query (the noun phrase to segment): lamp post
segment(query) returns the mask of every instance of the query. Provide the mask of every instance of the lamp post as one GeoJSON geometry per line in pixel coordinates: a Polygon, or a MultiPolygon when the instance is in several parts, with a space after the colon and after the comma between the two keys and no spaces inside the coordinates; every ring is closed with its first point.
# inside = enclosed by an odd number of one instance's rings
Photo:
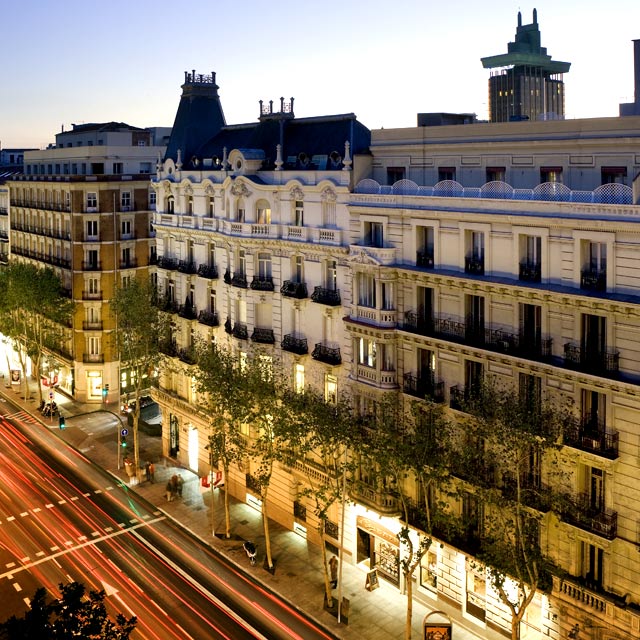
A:
{"type": "Polygon", "coordinates": [[[342,604],[342,581],[343,577],[344,539],[345,507],[346,501],[346,472],[348,448],[345,446],[342,483],[342,499],[341,516],[340,537],[339,560],[339,572],[338,595],[338,603],[337,620],[339,624],[341,622],[342,604]]]}

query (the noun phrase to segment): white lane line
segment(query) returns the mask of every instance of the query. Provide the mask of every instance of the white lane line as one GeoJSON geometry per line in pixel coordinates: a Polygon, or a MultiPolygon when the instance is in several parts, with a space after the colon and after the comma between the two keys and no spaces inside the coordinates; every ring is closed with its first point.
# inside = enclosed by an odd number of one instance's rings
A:
{"type": "Polygon", "coordinates": [[[17,583],[13,583],[13,585],[14,589],[18,592],[22,591],[22,590],[21,586],[17,583]]]}

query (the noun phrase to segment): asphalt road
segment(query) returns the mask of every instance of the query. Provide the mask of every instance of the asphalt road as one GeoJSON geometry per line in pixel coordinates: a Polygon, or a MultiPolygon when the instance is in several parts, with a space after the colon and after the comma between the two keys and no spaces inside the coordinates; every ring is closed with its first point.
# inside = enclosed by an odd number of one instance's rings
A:
{"type": "MultiPolygon", "coordinates": [[[[25,611],[36,588],[43,586],[53,595],[58,593],[58,584],[75,580],[84,583],[88,589],[105,590],[108,609],[112,615],[118,612],[138,616],[138,625],[133,637],[149,639],[270,638],[329,638],[333,637],[251,579],[248,575],[180,527],[147,502],[35,421],[0,418],[0,618],[25,611]]],[[[5,401],[2,406],[3,415],[14,415],[18,409],[5,401]]]]}

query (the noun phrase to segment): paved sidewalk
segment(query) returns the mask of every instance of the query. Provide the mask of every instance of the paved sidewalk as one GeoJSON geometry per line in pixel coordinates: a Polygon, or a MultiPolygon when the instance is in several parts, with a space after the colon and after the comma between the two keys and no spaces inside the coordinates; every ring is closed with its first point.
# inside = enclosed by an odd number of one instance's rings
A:
{"type": "MultiPolygon", "coordinates": [[[[365,588],[365,570],[347,563],[343,567],[342,597],[349,599],[348,624],[338,624],[336,617],[324,610],[322,560],[320,549],[300,536],[270,521],[272,556],[277,562],[274,575],[262,568],[265,547],[260,513],[249,505],[230,498],[233,540],[226,541],[213,534],[222,532],[224,525],[223,495],[216,489],[213,494],[213,514],[211,509],[212,491],[201,491],[199,478],[191,471],[175,465],[173,461],[162,457],[161,438],[148,436],[140,432],[140,460],[152,460],[155,465],[155,483],[144,481],[133,486],[134,490],[207,543],[211,545],[271,589],[315,619],[336,636],[349,640],[383,640],[403,638],[406,615],[406,597],[382,580],[379,589],[369,592],[365,588]],[[169,502],[165,499],[165,488],[168,478],[178,473],[184,478],[183,497],[169,502]],[[258,548],[258,563],[252,568],[242,548],[243,539],[255,541],[258,548]]],[[[118,430],[122,426],[116,423],[117,406],[106,406],[111,413],[112,425],[105,428],[105,413],[98,417],[101,406],[77,404],[57,392],[56,399],[66,420],[66,429],[60,430],[48,419],[42,418],[33,400],[25,402],[16,391],[4,388],[6,396],[96,463],[124,481],[129,482],[123,468],[118,469],[118,430]]],[[[501,634],[481,628],[462,616],[461,612],[440,601],[428,607],[418,602],[413,603],[412,638],[423,639],[422,621],[429,612],[436,609],[446,612],[453,622],[453,636],[454,640],[505,639],[501,634]]]]}

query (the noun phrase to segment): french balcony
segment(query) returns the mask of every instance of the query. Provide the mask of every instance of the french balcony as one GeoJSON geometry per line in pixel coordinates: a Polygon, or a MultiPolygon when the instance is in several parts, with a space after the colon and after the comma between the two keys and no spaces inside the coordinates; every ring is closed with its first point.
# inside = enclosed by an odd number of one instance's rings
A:
{"type": "Polygon", "coordinates": [[[190,365],[194,365],[197,361],[196,353],[195,348],[191,347],[189,348],[182,348],[178,349],[176,354],[180,361],[186,364],[190,365]]]}
{"type": "Polygon", "coordinates": [[[541,265],[538,263],[525,261],[520,263],[519,268],[519,280],[529,282],[537,283],[541,282],[541,265]]]}
{"type": "Polygon", "coordinates": [[[580,493],[568,499],[568,503],[563,511],[563,520],[577,527],[605,538],[611,540],[615,538],[617,534],[617,512],[608,509],[598,503],[587,493],[580,493]]]}
{"type": "Polygon", "coordinates": [[[251,336],[251,341],[261,344],[274,344],[275,340],[274,333],[272,329],[265,328],[255,327],[251,336]]]}
{"type": "Polygon", "coordinates": [[[520,473],[518,484],[516,475],[512,473],[508,473],[503,475],[501,488],[503,496],[508,500],[528,506],[538,511],[545,513],[551,510],[551,500],[552,492],[551,487],[541,482],[540,476],[535,473],[520,473]]]}
{"type": "Polygon", "coordinates": [[[228,334],[232,334],[232,325],[231,320],[228,316],[226,320],[225,319],[224,328],[226,333],[228,334]]]}
{"type": "Polygon", "coordinates": [[[584,347],[573,343],[566,343],[564,346],[564,363],[567,368],[573,369],[587,373],[608,377],[616,377],[619,371],[619,352],[607,349],[601,350],[584,347]]]}
{"type": "Polygon", "coordinates": [[[83,261],[82,265],[82,269],[85,271],[100,271],[101,269],[101,264],[102,263],[93,261],[85,262],[83,261]]]}
{"type": "Polygon", "coordinates": [[[389,493],[382,491],[362,482],[355,482],[350,485],[350,497],[355,501],[371,508],[380,514],[392,517],[401,515],[401,510],[398,498],[389,493]]]}
{"type": "Polygon", "coordinates": [[[449,404],[450,408],[459,411],[465,411],[466,403],[468,399],[468,391],[464,386],[457,385],[450,387],[450,397],[449,404]]]}
{"type": "Polygon", "coordinates": [[[103,321],[83,321],[82,326],[83,326],[83,330],[88,331],[93,330],[98,331],[102,331],[103,327],[103,321]]]}
{"type": "Polygon", "coordinates": [[[581,272],[580,288],[586,290],[600,292],[606,291],[606,270],[602,269],[586,269],[581,272]]]}
{"type": "Polygon", "coordinates": [[[444,381],[436,381],[434,374],[418,376],[412,373],[406,373],[404,376],[404,382],[403,389],[404,393],[420,399],[427,399],[437,403],[443,403],[445,399],[444,381]]]}
{"type": "Polygon", "coordinates": [[[175,259],[163,256],[157,257],[157,266],[163,269],[169,270],[173,271],[178,269],[178,263],[175,259]]]}
{"type": "Polygon", "coordinates": [[[296,282],[289,280],[285,280],[282,285],[280,291],[283,296],[299,299],[304,299],[308,297],[308,293],[307,286],[305,282],[296,282]]]}
{"type": "Polygon", "coordinates": [[[216,266],[214,265],[200,264],[197,272],[198,276],[208,279],[218,279],[218,271],[216,266]]]}
{"type": "Polygon", "coordinates": [[[306,355],[308,352],[307,338],[298,337],[294,334],[288,334],[283,337],[281,345],[282,349],[289,352],[299,355],[306,355]]]}
{"type": "Polygon", "coordinates": [[[465,273],[472,275],[484,275],[484,256],[470,255],[465,257],[465,273]]]}
{"type": "Polygon", "coordinates": [[[236,322],[233,326],[232,332],[231,332],[234,337],[238,339],[244,340],[248,340],[248,329],[246,324],[236,322]]]}
{"type": "Polygon", "coordinates": [[[201,310],[198,315],[198,322],[205,325],[210,327],[219,326],[219,321],[218,314],[214,312],[207,311],[201,310]]]}
{"type": "Polygon", "coordinates": [[[119,266],[120,269],[136,268],[138,266],[136,258],[131,258],[127,260],[120,261],[119,266]]]}
{"type": "Polygon", "coordinates": [[[195,320],[198,316],[197,309],[191,304],[185,304],[179,306],[178,311],[178,315],[183,318],[190,320],[195,320]]]}
{"type": "Polygon", "coordinates": [[[254,276],[251,282],[250,289],[258,291],[274,291],[274,285],[272,277],[268,276],[254,276]]]}
{"type": "Polygon", "coordinates": [[[341,303],[340,291],[336,289],[330,289],[318,286],[316,286],[311,296],[311,300],[314,302],[331,306],[339,306],[341,303]]]}
{"type": "Polygon", "coordinates": [[[101,300],[102,298],[102,291],[83,291],[82,294],[82,299],[85,300],[101,300]]]}
{"type": "Polygon", "coordinates": [[[87,353],[83,354],[83,363],[104,363],[104,355],[102,354],[85,354],[87,353]]]}
{"type": "Polygon", "coordinates": [[[572,420],[565,424],[563,430],[563,441],[565,445],[609,459],[613,460],[618,458],[619,434],[616,430],[607,430],[604,422],[596,420],[589,416],[577,420],[572,420]]]}
{"type": "Polygon", "coordinates": [[[191,274],[195,274],[197,271],[197,267],[195,262],[183,260],[179,260],[177,265],[177,269],[180,273],[191,274]]]}
{"type": "Polygon", "coordinates": [[[317,342],[312,353],[312,358],[319,361],[334,366],[342,365],[341,355],[339,347],[330,347],[327,345],[317,342]]]}
{"type": "Polygon", "coordinates": [[[234,273],[230,280],[230,285],[239,288],[244,288],[244,289],[248,288],[248,284],[247,279],[245,274],[241,273],[234,273]]]}
{"type": "Polygon", "coordinates": [[[416,266],[421,268],[432,269],[434,268],[434,254],[432,250],[424,250],[422,251],[417,251],[416,256],[416,266]]]}
{"type": "Polygon", "coordinates": [[[179,351],[177,345],[174,341],[168,340],[164,340],[159,343],[158,347],[160,352],[169,357],[176,357],[179,351]]]}
{"type": "Polygon", "coordinates": [[[167,296],[162,296],[164,297],[159,298],[157,304],[159,310],[168,313],[178,313],[180,307],[175,301],[171,299],[167,296]]]}

